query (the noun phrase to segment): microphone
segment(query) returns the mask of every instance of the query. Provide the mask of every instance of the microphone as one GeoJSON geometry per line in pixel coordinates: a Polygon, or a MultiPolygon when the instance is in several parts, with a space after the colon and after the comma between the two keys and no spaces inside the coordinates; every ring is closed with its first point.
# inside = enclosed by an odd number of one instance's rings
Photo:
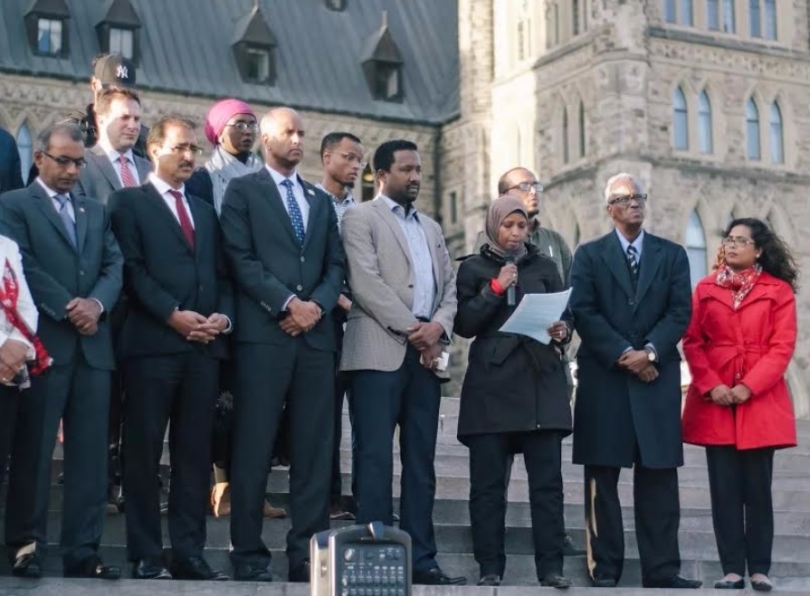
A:
{"type": "MultiPolygon", "coordinates": [[[[508,306],[515,306],[515,285],[511,284],[507,290],[507,302],[508,306]]],[[[505,256],[505,264],[515,264],[515,256],[511,253],[507,253],[505,256]]]]}

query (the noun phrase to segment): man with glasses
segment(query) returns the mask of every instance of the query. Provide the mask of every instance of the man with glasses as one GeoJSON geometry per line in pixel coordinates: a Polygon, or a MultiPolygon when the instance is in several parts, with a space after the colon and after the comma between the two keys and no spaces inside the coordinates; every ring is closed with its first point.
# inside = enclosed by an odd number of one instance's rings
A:
{"type": "MultiPolygon", "coordinates": [[[[356,204],[351,190],[365,166],[364,157],[364,149],[359,138],[347,132],[331,132],[322,139],[320,154],[324,170],[323,182],[316,186],[324,191],[331,199],[337,218],[338,228],[341,229],[344,213],[356,204]]],[[[342,292],[338,299],[338,303],[332,314],[337,342],[335,400],[335,428],[330,501],[330,519],[335,520],[354,520],[353,506],[344,506],[342,495],[342,485],[340,463],[340,446],[342,434],[342,417],[344,397],[349,388],[349,381],[347,373],[340,372],[339,368],[344,332],[344,325],[352,305],[349,287],[344,283],[342,292]]]]}
{"type": "Polygon", "coordinates": [[[624,561],[624,532],[618,486],[620,469],[634,467],[634,499],[635,521],[643,587],[696,589],[702,582],[681,577],[678,532],[680,517],[677,468],[683,464],[681,433],[681,401],[680,358],[677,347],[691,316],[691,289],[688,259],[684,248],[643,230],[647,199],[638,180],[630,174],[620,173],[608,180],[604,192],[607,212],[616,228],[608,234],[578,248],[572,268],[572,295],[569,303],[581,341],[577,355],[578,383],[575,408],[573,463],[584,466],[586,526],[589,571],[593,587],[615,587],[620,580],[624,561]]]}
{"type": "Polygon", "coordinates": [[[20,403],[20,417],[14,441],[5,526],[6,544],[12,554],[14,575],[32,578],[41,576],[43,565],[42,557],[47,540],[52,454],[61,418],[64,423],[64,491],[61,540],[64,576],[119,579],[121,568],[103,564],[98,552],[104,523],[107,482],[107,440],[110,375],[116,365],[107,315],[116,303],[122,284],[122,258],[103,205],[72,192],[85,162],[81,130],[73,123],[61,123],[47,127],[39,136],[34,158],[40,175],[29,187],[0,196],[0,232],[18,242],[23,258],[24,272],[39,313],[38,334],[54,363],[44,375],[31,377],[32,386],[20,403]]]}
{"type": "Polygon", "coordinates": [[[125,467],[123,472],[128,558],[134,562],[134,579],[223,580],[228,576],[211,568],[204,558],[214,408],[218,395],[220,362],[228,356],[225,337],[232,329],[232,296],[216,213],[210,205],[186,192],[184,183],[194,171],[195,159],[201,152],[192,121],[170,115],[159,120],[150,131],[147,145],[154,169],[143,186],[119,190],[108,199],[113,228],[124,255],[127,280],[128,315],[124,324],[122,354],[125,365],[124,444],[125,467]],[[164,566],[158,474],[167,423],[169,427],[171,490],[168,507],[168,528],[173,553],[171,571],[164,566]]]}

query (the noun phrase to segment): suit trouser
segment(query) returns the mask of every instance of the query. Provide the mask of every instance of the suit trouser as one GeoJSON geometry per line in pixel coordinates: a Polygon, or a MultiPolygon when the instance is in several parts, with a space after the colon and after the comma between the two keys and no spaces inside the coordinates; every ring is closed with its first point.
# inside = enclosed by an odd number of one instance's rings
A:
{"type": "Polygon", "coordinates": [[[42,375],[32,377],[32,384],[21,399],[11,456],[12,460],[6,516],[6,543],[13,550],[35,542],[40,549],[47,545],[47,526],[51,480],[51,460],[61,418],[64,431],[64,480],[61,543],[64,568],[71,569],[97,553],[101,538],[106,511],[107,477],[107,440],[110,372],[89,367],[79,348],[73,363],[53,366],[42,375]]]}
{"type": "Polygon", "coordinates": [[[1,487],[6,476],[6,467],[8,464],[8,457],[11,452],[11,446],[14,439],[14,430],[17,426],[17,414],[23,394],[20,390],[15,387],[7,387],[4,385],[0,385],[0,485],[1,487]]]}
{"type": "Polygon", "coordinates": [[[435,566],[436,545],[432,517],[436,487],[434,461],[441,394],[439,380],[432,372],[421,365],[419,352],[409,345],[402,365],[398,370],[390,372],[367,370],[353,371],[349,399],[353,402],[354,428],[356,444],[357,523],[363,524],[378,520],[387,525],[393,525],[392,483],[393,479],[393,439],[396,426],[400,426],[400,456],[402,465],[400,515],[400,528],[408,532],[412,540],[413,570],[426,571],[435,566]]]}
{"type": "Polygon", "coordinates": [[[565,531],[563,513],[564,509],[563,486],[561,467],[561,451],[562,433],[555,431],[538,431],[474,435],[464,438],[470,450],[470,500],[469,505],[475,558],[479,565],[481,576],[493,574],[503,577],[505,566],[505,519],[507,506],[506,489],[506,477],[514,446],[519,445],[522,451],[528,476],[533,539],[538,580],[550,574],[562,574],[565,531]]]}
{"type": "MultiPolygon", "coordinates": [[[[634,507],[637,541],[641,564],[642,582],[667,580],[680,572],[680,557],[678,543],[680,511],[677,468],[655,469],[647,468],[636,462],[634,469],[634,507]]],[[[590,574],[593,579],[620,579],[623,570],[624,552],[624,537],[621,506],[618,494],[619,467],[586,466],[584,467],[585,483],[586,543],[590,574]]]]}
{"type": "Polygon", "coordinates": [[[231,560],[234,565],[268,566],[271,556],[262,540],[263,508],[272,453],[286,397],[290,434],[290,514],[292,525],[287,535],[287,555],[291,569],[309,559],[309,541],[312,535],[329,528],[329,497],[332,459],[335,364],[334,352],[317,350],[309,346],[305,338],[300,336],[279,345],[240,343],[236,350],[236,376],[234,446],[231,467],[231,560]]]}
{"type": "Polygon", "coordinates": [[[201,556],[205,545],[211,463],[211,434],[218,391],[219,362],[197,346],[192,352],[130,359],[126,366],[126,399],[124,413],[124,446],[126,458],[123,481],[126,504],[127,549],[129,560],[161,557],[163,550],[160,503],[159,468],[167,425],[171,421],[169,432],[169,446],[171,458],[171,489],[168,506],[168,529],[174,556],[179,559],[201,556]]]}
{"type": "MultiPolygon", "coordinates": [[[[342,415],[344,399],[350,388],[350,377],[349,373],[343,372],[336,372],[335,393],[334,442],[333,450],[330,500],[333,505],[340,505],[342,494],[341,460],[340,449],[342,434],[342,415]]],[[[354,467],[354,440],[353,435],[354,431],[352,429],[352,471],[354,467]]],[[[350,405],[350,423],[353,419],[351,401],[349,401],[350,405]]],[[[352,493],[354,493],[354,475],[352,472],[352,493]]],[[[340,354],[338,353],[337,361],[339,362],[340,354]]]]}
{"type": "Polygon", "coordinates": [[[717,546],[724,574],[735,573],[744,577],[747,563],[749,575],[769,573],[774,534],[774,520],[771,487],[772,479],[774,448],[738,450],[733,446],[708,446],[706,450],[712,507],[712,516],[717,546]]]}

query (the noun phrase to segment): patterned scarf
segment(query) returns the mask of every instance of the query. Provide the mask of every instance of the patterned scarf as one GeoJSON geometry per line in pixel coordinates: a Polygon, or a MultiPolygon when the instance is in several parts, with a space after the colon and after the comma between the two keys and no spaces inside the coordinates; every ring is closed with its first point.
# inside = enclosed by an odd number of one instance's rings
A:
{"type": "Polygon", "coordinates": [[[760,264],[755,265],[743,271],[736,273],[726,265],[721,266],[716,274],[715,283],[719,286],[730,290],[733,300],[734,310],[738,309],[745,296],[749,293],[756,283],[762,271],[760,264]]]}
{"type": "Polygon", "coordinates": [[[217,145],[211,157],[205,166],[209,173],[212,181],[213,189],[214,207],[219,216],[226,188],[231,179],[259,171],[263,166],[262,160],[255,154],[251,153],[245,164],[223,149],[221,145],[217,145]]]}
{"type": "Polygon", "coordinates": [[[17,307],[19,288],[15,273],[8,259],[6,259],[3,275],[3,283],[0,289],[0,304],[9,323],[23,335],[26,339],[32,343],[35,349],[36,358],[29,372],[33,374],[41,374],[51,365],[52,361],[40,339],[34,335],[18,312],[17,307]]]}

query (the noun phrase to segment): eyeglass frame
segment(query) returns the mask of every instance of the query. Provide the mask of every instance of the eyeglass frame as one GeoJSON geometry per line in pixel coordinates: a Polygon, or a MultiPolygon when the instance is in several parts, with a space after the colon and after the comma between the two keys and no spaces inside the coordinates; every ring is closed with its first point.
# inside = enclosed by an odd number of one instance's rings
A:
{"type": "Polygon", "coordinates": [[[87,161],[84,157],[75,159],[65,156],[54,156],[46,151],[42,150],[40,152],[54,161],[63,168],[67,168],[71,164],[75,166],[79,170],[83,169],[87,165],[87,161]]]}
{"type": "Polygon", "coordinates": [[[340,156],[351,164],[357,162],[361,170],[366,167],[367,163],[368,162],[364,161],[362,156],[358,156],[353,153],[348,153],[331,151],[329,152],[340,156]]]}
{"type": "Polygon", "coordinates": [[[181,145],[176,145],[168,148],[169,151],[176,154],[192,153],[195,156],[200,156],[203,152],[203,148],[199,146],[195,145],[189,145],[184,147],[181,143],[181,145]]]}
{"type": "Polygon", "coordinates": [[[609,200],[607,204],[610,206],[614,205],[618,205],[623,207],[627,207],[631,201],[636,200],[640,206],[644,206],[648,199],[648,195],[644,193],[639,194],[623,195],[609,200]]]}
{"type": "Polygon", "coordinates": [[[534,189],[536,193],[541,193],[544,191],[544,187],[542,183],[538,182],[528,182],[524,181],[512,186],[507,189],[507,192],[511,190],[518,189],[522,192],[530,192],[530,190],[534,189]],[[520,188],[525,185],[528,188],[520,188]]]}
{"type": "Polygon", "coordinates": [[[726,247],[736,247],[738,246],[747,247],[750,245],[755,247],[756,243],[753,239],[737,236],[736,237],[726,236],[721,241],[722,245],[726,247]]]}
{"type": "Polygon", "coordinates": [[[252,132],[258,132],[259,128],[259,123],[255,121],[251,122],[238,121],[233,123],[228,123],[224,126],[235,128],[240,132],[244,132],[248,130],[252,132]]]}

